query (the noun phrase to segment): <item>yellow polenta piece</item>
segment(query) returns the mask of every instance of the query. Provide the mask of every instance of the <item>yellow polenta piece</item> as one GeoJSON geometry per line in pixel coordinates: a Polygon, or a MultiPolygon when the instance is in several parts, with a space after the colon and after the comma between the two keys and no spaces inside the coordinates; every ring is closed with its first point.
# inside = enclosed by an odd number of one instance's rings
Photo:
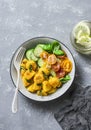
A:
{"type": "Polygon", "coordinates": [[[41,73],[37,73],[34,77],[34,82],[38,84],[42,83],[44,79],[43,74],[41,73]]]}
{"type": "Polygon", "coordinates": [[[28,69],[24,74],[25,79],[29,79],[28,80],[32,78],[35,74],[35,73],[32,69],[31,73],[28,69]]]}
{"type": "Polygon", "coordinates": [[[60,84],[60,82],[58,78],[56,77],[51,77],[49,80],[49,84],[54,88],[58,87],[60,84]]]}
{"type": "Polygon", "coordinates": [[[52,88],[52,87],[49,83],[48,81],[44,81],[43,84],[43,90],[46,92],[50,91],[52,88]]]}
{"type": "Polygon", "coordinates": [[[35,62],[33,60],[29,60],[26,64],[26,69],[30,69],[31,66],[33,70],[36,70],[37,66],[35,62]]]}

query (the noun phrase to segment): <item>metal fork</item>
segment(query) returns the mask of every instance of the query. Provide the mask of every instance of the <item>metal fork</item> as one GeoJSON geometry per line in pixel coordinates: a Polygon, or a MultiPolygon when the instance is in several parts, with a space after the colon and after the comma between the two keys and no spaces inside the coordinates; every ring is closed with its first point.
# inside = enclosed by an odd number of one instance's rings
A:
{"type": "Polygon", "coordinates": [[[23,47],[21,47],[15,56],[14,62],[14,66],[17,72],[17,79],[15,92],[12,103],[12,112],[15,113],[17,112],[17,105],[18,107],[17,100],[17,96],[19,88],[19,84],[20,74],[20,64],[24,55],[26,49],[23,47]]]}

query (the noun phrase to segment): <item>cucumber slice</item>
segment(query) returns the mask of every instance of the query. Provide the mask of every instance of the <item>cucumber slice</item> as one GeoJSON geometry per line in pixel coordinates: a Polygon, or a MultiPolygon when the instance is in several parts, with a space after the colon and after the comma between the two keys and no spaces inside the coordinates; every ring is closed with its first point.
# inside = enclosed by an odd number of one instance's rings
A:
{"type": "Polygon", "coordinates": [[[40,59],[39,57],[38,64],[40,68],[44,63],[44,62],[41,57],[40,59]]]}
{"type": "Polygon", "coordinates": [[[26,51],[26,57],[29,61],[31,58],[31,54],[33,53],[33,49],[30,49],[26,51]]]}
{"type": "Polygon", "coordinates": [[[42,47],[45,45],[41,44],[38,44],[34,50],[34,54],[36,57],[40,57],[40,54],[44,51],[42,47]]]}
{"type": "Polygon", "coordinates": [[[37,61],[38,59],[34,54],[34,49],[29,49],[28,51],[27,49],[26,56],[28,60],[32,60],[37,61]]]}
{"type": "Polygon", "coordinates": [[[54,78],[56,75],[56,73],[52,70],[51,69],[50,73],[54,78]]]}
{"type": "Polygon", "coordinates": [[[34,50],[33,53],[31,55],[31,59],[35,61],[39,60],[38,59],[34,54],[34,50]]]}

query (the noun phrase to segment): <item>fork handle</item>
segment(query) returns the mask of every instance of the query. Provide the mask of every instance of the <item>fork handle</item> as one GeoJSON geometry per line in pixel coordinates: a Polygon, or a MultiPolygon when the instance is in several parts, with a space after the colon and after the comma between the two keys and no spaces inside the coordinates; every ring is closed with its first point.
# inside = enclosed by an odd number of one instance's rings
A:
{"type": "Polygon", "coordinates": [[[17,82],[15,92],[12,103],[12,112],[15,113],[17,112],[18,103],[17,94],[18,96],[19,83],[19,73],[18,75],[17,82]]]}

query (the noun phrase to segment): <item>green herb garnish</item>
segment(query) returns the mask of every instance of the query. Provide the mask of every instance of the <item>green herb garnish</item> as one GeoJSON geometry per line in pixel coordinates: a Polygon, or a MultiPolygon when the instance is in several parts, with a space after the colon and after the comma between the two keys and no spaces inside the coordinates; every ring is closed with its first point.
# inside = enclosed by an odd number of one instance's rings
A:
{"type": "Polygon", "coordinates": [[[25,80],[29,83],[32,83],[32,80],[31,79],[27,79],[25,80]]]}
{"type": "Polygon", "coordinates": [[[23,70],[26,70],[25,67],[21,66],[20,67],[20,72],[23,68],[23,70]]]}
{"type": "Polygon", "coordinates": [[[29,66],[29,70],[31,73],[32,69],[32,65],[29,66]]]}
{"type": "Polygon", "coordinates": [[[67,82],[71,79],[69,75],[67,75],[63,78],[60,78],[60,80],[62,83],[66,83],[67,82]]]}
{"type": "Polygon", "coordinates": [[[45,79],[48,79],[48,75],[46,75],[42,70],[43,75],[45,79]]]}

